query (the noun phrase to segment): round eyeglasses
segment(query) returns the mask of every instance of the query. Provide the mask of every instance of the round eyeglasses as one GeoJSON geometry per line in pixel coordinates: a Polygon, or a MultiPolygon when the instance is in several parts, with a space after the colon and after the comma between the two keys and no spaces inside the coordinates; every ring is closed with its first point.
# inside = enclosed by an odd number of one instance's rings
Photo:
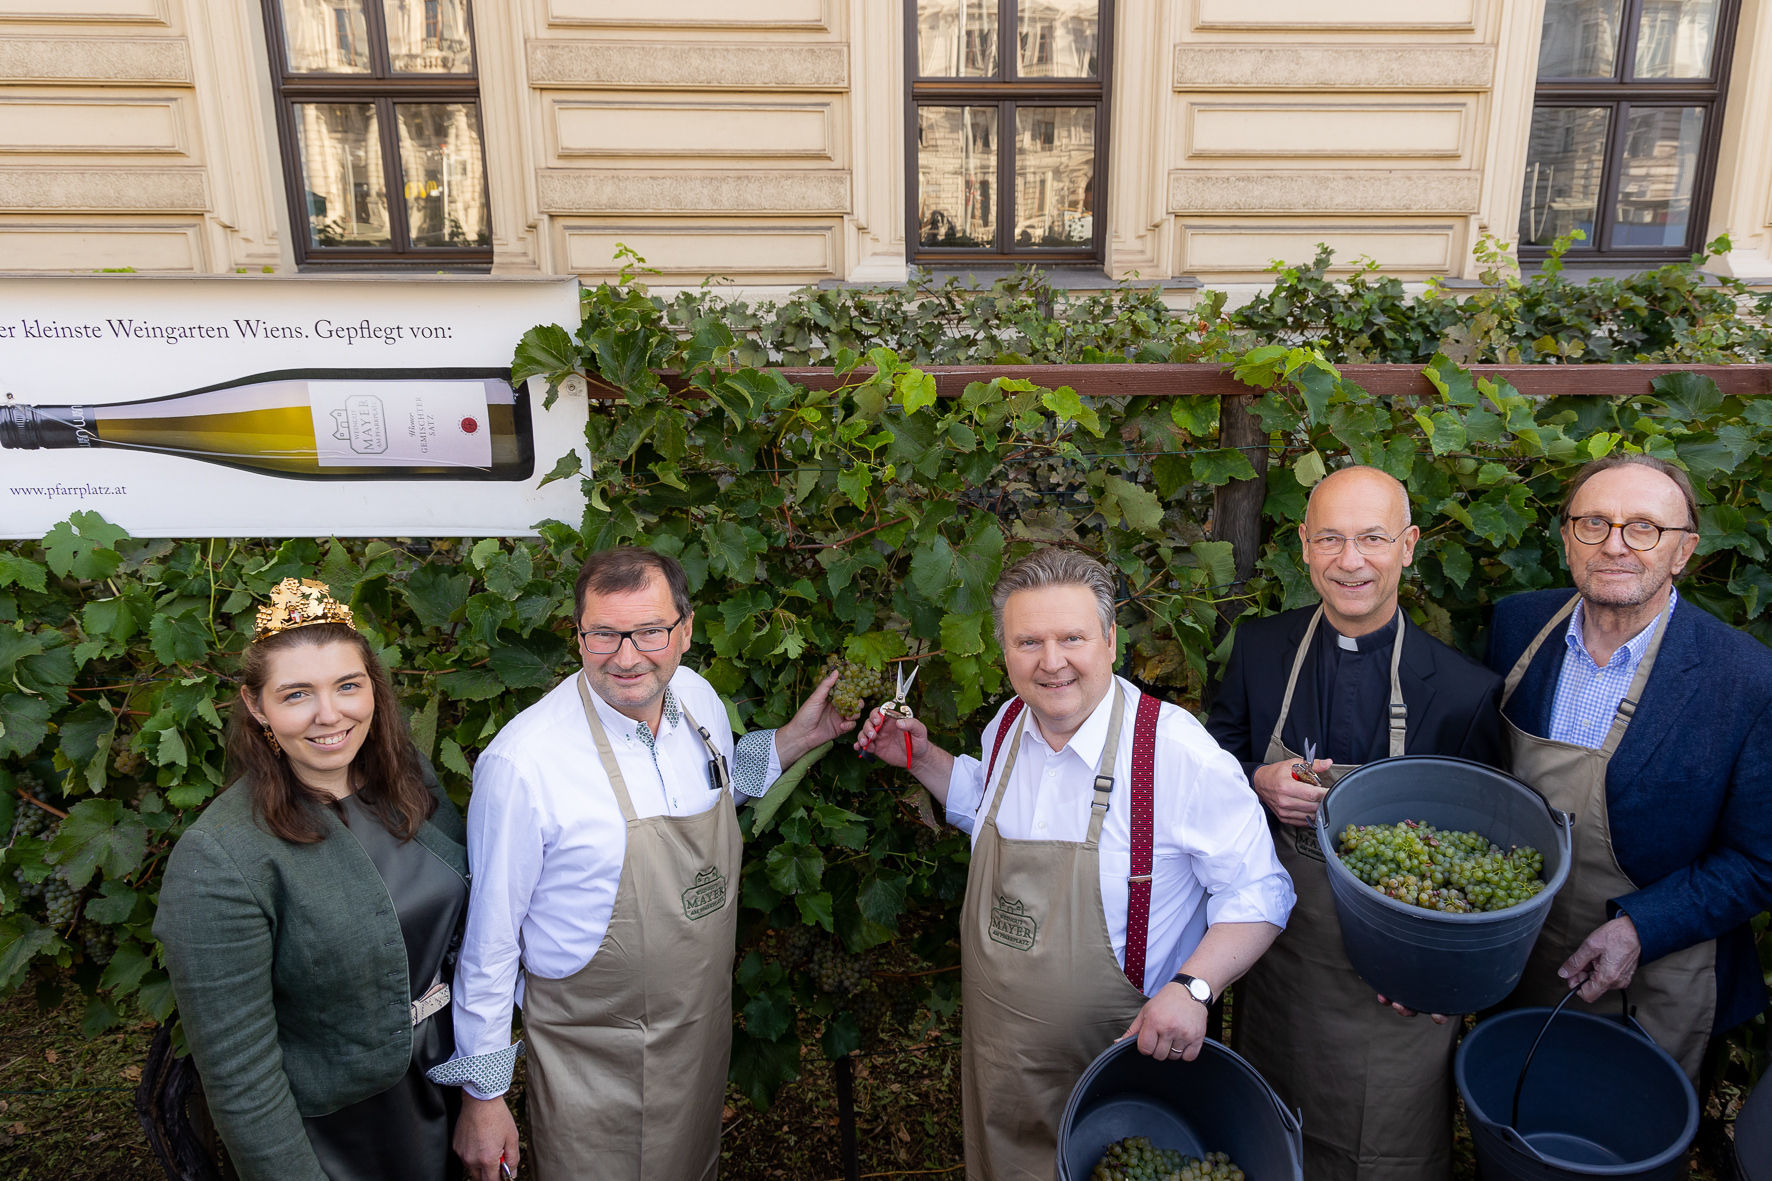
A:
{"type": "Polygon", "coordinates": [[[1308,538],[1307,544],[1312,554],[1325,557],[1331,557],[1342,554],[1348,542],[1352,542],[1359,553],[1366,556],[1376,556],[1383,553],[1401,537],[1402,533],[1390,536],[1372,530],[1352,537],[1331,533],[1316,534],[1308,538]]]}
{"type": "Polygon", "coordinates": [[[1638,520],[1623,522],[1614,522],[1599,516],[1566,517],[1574,537],[1583,544],[1600,545],[1605,543],[1614,529],[1619,530],[1625,545],[1630,549],[1641,552],[1655,549],[1666,532],[1697,532],[1693,528],[1676,526],[1661,526],[1651,522],[1638,520]]]}
{"type": "Polygon", "coordinates": [[[619,631],[604,628],[578,629],[578,634],[590,654],[605,655],[616,653],[624,640],[630,641],[637,652],[646,653],[660,651],[669,646],[672,630],[683,623],[684,617],[681,613],[674,622],[667,626],[655,625],[627,631],[619,631]]]}

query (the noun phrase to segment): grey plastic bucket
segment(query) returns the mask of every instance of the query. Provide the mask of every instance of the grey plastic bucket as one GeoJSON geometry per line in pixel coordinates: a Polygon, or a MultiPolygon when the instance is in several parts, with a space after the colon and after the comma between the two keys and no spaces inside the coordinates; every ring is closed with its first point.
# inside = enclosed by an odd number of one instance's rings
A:
{"type": "Polygon", "coordinates": [[[1378,994],[1422,1013],[1472,1013],[1502,1002],[1518,982],[1553,899],[1568,877],[1571,857],[1570,816],[1550,808],[1535,790],[1512,776],[1470,760],[1440,756],[1400,756],[1367,763],[1342,776],[1320,806],[1315,820],[1346,952],[1354,969],[1378,994]],[[1499,846],[1531,845],[1544,855],[1545,888],[1527,902],[1499,911],[1446,915],[1392,899],[1361,882],[1336,857],[1333,837],[1348,825],[1395,824],[1410,818],[1439,828],[1480,833],[1499,846]]]}
{"type": "Polygon", "coordinates": [[[1240,1056],[1216,1041],[1207,1040],[1195,1061],[1157,1060],[1138,1051],[1134,1039],[1114,1043],[1087,1068],[1069,1095],[1057,1143],[1057,1181],[1085,1181],[1108,1147],[1121,1139],[1141,1135],[1158,1147],[1201,1157],[1216,1150],[1227,1153],[1250,1181],[1302,1181],[1302,1135],[1299,1117],[1287,1109],[1261,1075],[1240,1056]]]}
{"type": "Polygon", "coordinates": [[[1697,1095],[1682,1069],[1633,1019],[1562,1010],[1558,1007],[1514,1009],[1482,1021],[1464,1039],[1455,1058],[1455,1079],[1465,1107],[1480,1174],[1485,1181],[1566,1181],[1571,1178],[1618,1178],[1636,1181],[1678,1181],[1686,1175],[1686,1155],[1698,1125],[1697,1095]]]}

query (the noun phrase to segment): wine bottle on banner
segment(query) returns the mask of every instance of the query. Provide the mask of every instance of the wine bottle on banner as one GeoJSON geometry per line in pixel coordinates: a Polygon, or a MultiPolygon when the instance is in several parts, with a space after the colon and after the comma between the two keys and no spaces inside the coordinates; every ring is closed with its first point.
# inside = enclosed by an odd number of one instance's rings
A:
{"type": "Polygon", "coordinates": [[[181,393],[137,401],[99,404],[37,405],[0,401],[0,448],[27,449],[113,448],[179,456],[291,478],[526,480],[534,473],[534,453],[527,391],[510,385],[508,370],[447,368],[415,370],[311,369],[270,372],[181,393]]]}

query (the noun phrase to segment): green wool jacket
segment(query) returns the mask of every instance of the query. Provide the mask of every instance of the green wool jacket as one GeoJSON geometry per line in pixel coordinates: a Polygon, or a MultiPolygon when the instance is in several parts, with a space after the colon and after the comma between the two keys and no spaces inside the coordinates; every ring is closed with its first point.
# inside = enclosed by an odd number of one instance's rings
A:
{"type": "MultiPolygon", "coordinates": [[[[394,903],[367,853],[330,810],[324,811],[330,832],[321,842],[302,846],[271,835],[254,822],[249,784],[242,779],[217,797],[182,836],[167,863],[153,932],[161,942],[183,1024],[217,1128],[243,1181],[326,1181],[304,1132],[303,1117],[326,1114],[385,1090],[398,1082],[411,1064],[410,971],[394,903]]],[[[441,802],[415,839],[466,879],[465,827],[457,810],[426,770],[428,783],[441,802]]]]}

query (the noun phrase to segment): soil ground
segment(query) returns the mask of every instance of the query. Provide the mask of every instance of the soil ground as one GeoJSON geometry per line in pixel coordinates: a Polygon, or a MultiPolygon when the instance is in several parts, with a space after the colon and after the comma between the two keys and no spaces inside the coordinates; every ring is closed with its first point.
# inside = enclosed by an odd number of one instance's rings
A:
{"type": "MultiPolygon", "coordinates": [[[[151,1024],[131,1024],[90,1040],[80,1033],[81,1002],[72,991],[60,1006],[42,1012],[28,993],[0,1001],[0,1176],[21,1181],[161,1181],[163,1175],[147,1146],[134,1114],[133,1091],[155,1029],[151,1024]]],[[[869,1179],[962,1177],[957,1020],[853,1059],[859,1174],[869,1179]]],[[[722,1181],[841,1181],[844,1176],[836,1095],[832,1066],[812,1049],[802,1061],[800,1079],[785,1086],[770,1109],[758,1111],[734,1092],[729,1096],[722,1147],[722,1181]]],[[[1695,1152],[1691,1181],[1731,1181],[1727,1167],[1699,1161],[1695,1152]]],[[[1463,1128],[1455,1181],[1476,1181],[1463,1128]]],[[[1740,1099],[1733,1091],[1709,1097],[1712,1113],[1724,1113],[1740,1099]]]]}

